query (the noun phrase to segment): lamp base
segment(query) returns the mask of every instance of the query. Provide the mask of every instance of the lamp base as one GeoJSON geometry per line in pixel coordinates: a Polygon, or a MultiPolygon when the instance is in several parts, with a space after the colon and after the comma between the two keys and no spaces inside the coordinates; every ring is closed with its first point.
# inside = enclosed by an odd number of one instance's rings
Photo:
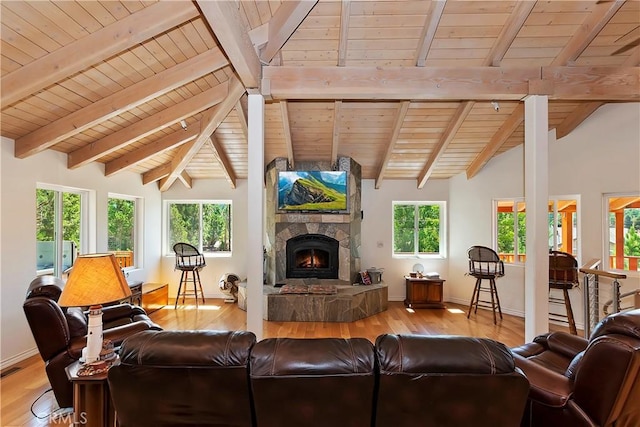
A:
{"type": "Polygon", "coordinates": [[[89,308],[87,341],[87,346],[83,349],[82,354],[85,363],[89,363],[99,361],[102,348],[103,338],[102,309],[102,305],[94,305],[89,308]]]}

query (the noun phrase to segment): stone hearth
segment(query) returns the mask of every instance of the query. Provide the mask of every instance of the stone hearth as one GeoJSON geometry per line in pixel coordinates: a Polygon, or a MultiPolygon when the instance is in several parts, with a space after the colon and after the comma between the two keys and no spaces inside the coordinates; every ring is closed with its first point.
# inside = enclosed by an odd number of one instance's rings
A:
{"type": "MultiPolygon", "coordinates": [[[[329,295],[295,294],[280,294],[280,287],[265,285],[263,290],[264,320],[275,321],[307,321],[330,322],[351,322],[388,310],[388,288],[385,283],[355,286],[350,284],[336,284],[337,294],[329,295]]],[[[238,297],[238,307],[246,311],[246,282],[239,284],[238,297]]],[[[334,280],[322,280],[322,283],[340,283],[334,280]]]]}

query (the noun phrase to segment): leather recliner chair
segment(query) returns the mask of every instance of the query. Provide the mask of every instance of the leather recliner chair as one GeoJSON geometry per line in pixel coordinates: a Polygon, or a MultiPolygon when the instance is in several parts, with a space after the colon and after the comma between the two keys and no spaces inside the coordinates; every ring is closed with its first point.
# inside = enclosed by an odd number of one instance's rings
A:
{"type": "MultiPolygon", "coordinates": [[[[64,368],[80,358],[82,350],[86,345],[86,338],[88,329],[87,316],[81,308],[61,308],[57,302],[64,286],[62,279],[51,276],[39,276],[31,282],[23,306],[26,317],[41,357],[44,361],[47,376],[58,404],[62,408],[73,407],[73,391],[72,384],[68,379],[64,368]]],[[[128,304],[119,304],[103,308],[103,336],[117,346],[127,337],[141,331],[151,329],[162,330],[146,314],[142,308],[128,304]]]]}
{"type": "Polygon", "coordinates": [[[640,309],[609,315],[594,328],[589,340],[562,332],[548,333],[535,338],[534,342],[512,349],[516,359],[516,365],[522,369],[529,379],[531,387],[527,411],[523,426],[565,427],[595,426],[640,427],[640,309]]]}
{"type": "Polygon", "coordinates": [[[254,426],[249,383],[249,353],[256,341],[256,335],[247,331],[146,331],[126,339],[121,346],[119,364],[110,368],[108,372],[108,380],[112,398],[120,427],[222,426],[249,427],[254,426]]]}
{"type": "Polygon", "coordinates": [[[471,426],[512,427],[520,423],[525,407],[529,390],[528,379],[515,367],[512,353],[504,344],[490,339],[455,336],[430,336],[383,334],[376,339],[375,347],[379,366],[379,379],[375,427],[431,426],[444,427],[471,426]]]}

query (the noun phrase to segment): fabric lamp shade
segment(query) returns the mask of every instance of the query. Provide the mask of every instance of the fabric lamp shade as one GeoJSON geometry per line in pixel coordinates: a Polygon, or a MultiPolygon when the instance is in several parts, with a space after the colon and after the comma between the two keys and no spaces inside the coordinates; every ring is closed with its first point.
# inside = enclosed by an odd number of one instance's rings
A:
{"type": "Polygon", "coordinates": [[[76,260],[58,302],[61,307],[82,307],[106,304],[124,299],[131,295],[131,291],[122,271],[114,255],[107,253],[101,254],[90,254],[80,255],[76,260]]]}

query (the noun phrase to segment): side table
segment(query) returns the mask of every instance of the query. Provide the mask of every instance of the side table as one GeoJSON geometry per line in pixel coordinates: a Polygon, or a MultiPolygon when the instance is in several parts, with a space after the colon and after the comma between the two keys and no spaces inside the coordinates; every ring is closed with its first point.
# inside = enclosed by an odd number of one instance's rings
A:
{"type": "Polygon", "coordinates": [[[114,427],[116,423],[115,409],[112,403],[107,378],[107,372],[102,373],[89,376],[77,376],[78,370],[81,366],[80,362],[76,361],[65,368],[68,379],[73,383],[73,399],[74,421],[73,426],[102,427],[114,427]]]}
{"type": "Polygon", "coordinates": [[[406,298],[404,302],[405,306],[411,308],[447,308],[443,302],[443,288],[445,280],[437,278],[413,278],[405,275],[406,289],[406,298]]]}

